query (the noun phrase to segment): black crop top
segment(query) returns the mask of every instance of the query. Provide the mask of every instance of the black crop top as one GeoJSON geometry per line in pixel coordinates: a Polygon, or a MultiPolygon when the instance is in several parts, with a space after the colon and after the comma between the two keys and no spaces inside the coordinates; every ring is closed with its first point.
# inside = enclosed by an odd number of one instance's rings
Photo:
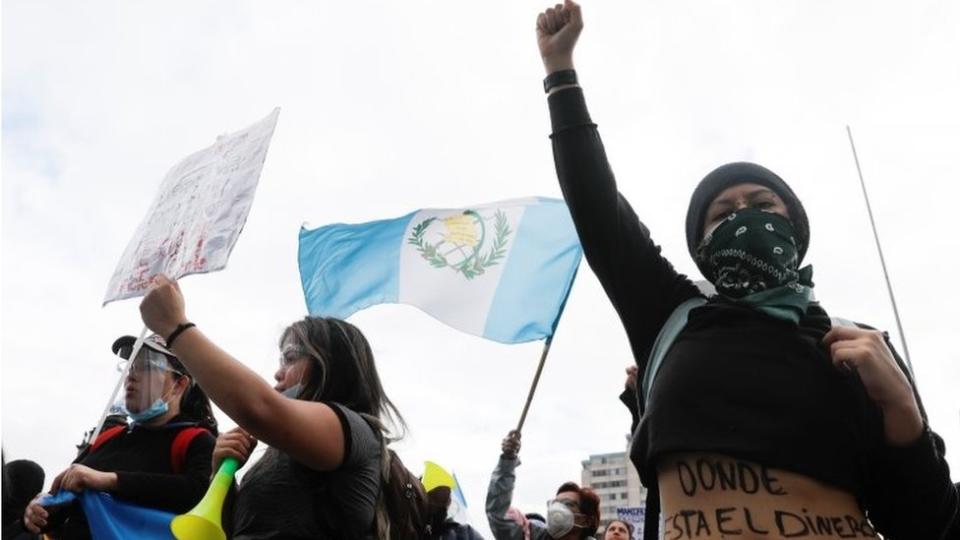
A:
{"type": "MultiPolygon", "coordinates": [[[[957,489],[951,482],[941,439],[928,430],[912,447],[894,448],[885,445],[880,410],[867,396],[857,376],[835,370],[819,341],[829,328],[829,317],[814,303],[797,327],[734,304],[713,300],[691,312],[687,324],[674,342],[652,387],[649,408],[642,416],[630,452],[645,485],[656,483],[656,458],[670,451],[710,451],[806,475],[850,492],[857,497],[878,530],[893,538],[921,538],[925,529],[933,539],[952,522],[958,503],[957,489]]],[[[580,87],[557,91],[549,97],[554,159],[560,185],[577,230],[587,261],[605,289],[625,328],[642,377],[653,344],[662,325],[676,306],[700,293],[690,279],[673,269],[618,189],[595,124],[590,119],[580,87]]]]}
{"type": "MultiPolygon", "coordinates": [[[[828,327],[812,326],[827,317],[809,317],[801,322],[808,330],[802,333],[794,324],[776,320],[752,309],[713,302],[691,311],[687,325],[674,342],[652,387],[649,408],[642,417],[633,447],[633,457],[642,465],[645,482],[654,476],[657,457],[667,452],[707,451],[759,462],[771,467],[789,470],[826,482],[855,494],[862,493],[861,479],[866,477],[867,466],[860,462],[882,444],[883,428],[879,408],[870,400],[855,374],[838,371],[819,342],[828,327]]],[[[814,303],[810,310],[823,313],[814,303]]]]}

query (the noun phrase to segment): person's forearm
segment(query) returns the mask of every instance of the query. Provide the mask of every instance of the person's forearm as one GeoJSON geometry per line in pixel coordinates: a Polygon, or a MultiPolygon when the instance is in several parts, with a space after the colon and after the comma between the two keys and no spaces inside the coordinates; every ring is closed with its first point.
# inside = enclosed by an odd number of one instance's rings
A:
{"type": "Polygon", "coordinates": [[[173,350],[183,364],[213,402],[240,426],[256,437],[259,426],[266,425],[274,417],[275,407],[282,398],[264,379],[209,340],[198,328],[194,327],[184,332],[175,342],[173,350]]]}
{"type": "Polygon", "coordinates": [[[881,451],[877,467],[883,471],[882,480],[868,495],[870,499],[867,504],[870,519],[876,522],[877,529],[889,538],[941,538],[942,532],[949,529],[960,501],[956,486],[952,483],[948,466],[944,458],[944,448],[942,440],[925,426],[919,438],[910,445],[902,447],[889,446],[881,451]]]}
{"type": "Polygon", "coordinates": [[[923,433],[923,419],[916,404],[913,402],[883,407],[882,412],[886,442],[892,446],[901,447],[910,445],[918,440],[923,433]]]}
{"type": "Polygon", "coordinates": [[[574,69],[574,65],[572,55],[565,55],[560,55],[542,58],[545,70],[548,75],[557,71],[572,69],[574,69]]]}
{"type": "Polygon", "coordinates": [[[118,483],[118,474],[111,472],[107,473],[106,472],[104,477],[106,484],[104,491],[109,491],[117,489],[118,483]]]}
{"type": "Polygon", "coordinates": [[[591,241],[595,235],[601,242],[616,243],[619,225],[619,195],[616,182],[597,129],[590,116],[581,89],[572,89],[556,93],[548,97],[552,131],[552,147],[557,178],[582,242],[587,252],[597,244],[591,241]]]}
{"type": "Polygon", "coordinates": [[[492,475],[488,490],[486,504],[486,508],[488,515],[492,515],[498,518],[502,518],[512,503],[512,495],[515,479],[514,469],[518,463],[517,458],[509,458],[501,457],[492,475]]]}
{"type": "Polygon", "coordinates": [[[512,503],[512,494],[515,480],[514,469],[518,462],[516,458],[507,458],[501,457],[492,475],[487,494],[486,509],[488,523],[496,538],[514,538],[519,539],[523,538],[522,529],[511,519],[506,517],[506,513],[512,503]]]}
{"type": "Polygon", "coordinates": [[[897,447],[904,447],[912,444],[920,438],[924,430],[925,417],[919,396],[912,381],[912,376],[889,339],[888,334],[883,334],[884,343],[904,377],[907,387],[897,398],[887,403],[879,403],[883,418],[885,438],[888,444],[897,447]]]}

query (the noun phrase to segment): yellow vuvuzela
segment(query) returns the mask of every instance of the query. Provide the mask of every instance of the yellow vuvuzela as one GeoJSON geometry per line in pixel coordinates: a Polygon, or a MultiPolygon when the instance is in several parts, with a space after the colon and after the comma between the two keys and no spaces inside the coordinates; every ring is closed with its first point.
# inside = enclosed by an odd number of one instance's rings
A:
{"type": "Polygon", "coordinates": [[[231,458],[226,458],[212,480],[207,492],[203,498],[190,512],[175,517],[171,523],[171,530],[175,538],[179,540],[225,540],[226,536],[221,525],[222,510],[225,499],[239,465],[238,460],[231,458]]]}

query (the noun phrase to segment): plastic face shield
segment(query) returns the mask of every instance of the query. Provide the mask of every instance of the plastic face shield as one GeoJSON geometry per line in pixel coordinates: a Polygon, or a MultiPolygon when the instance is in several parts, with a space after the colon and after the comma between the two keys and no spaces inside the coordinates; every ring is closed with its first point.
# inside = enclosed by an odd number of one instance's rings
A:
{"type": "Polygon", "coordinates": [[[172,366],[168,357],[164,354],[144,346],[140,350],[131,364],[129,358],[133,346],[123,347],[117,352],[120,357],[117,368],[121,373],[129,365],[123,391],[113,408],[136,413],[144,411],[151,407],[158,399],[165,400],[169,399],[170,385],[168,381],[174,376],[181,373],[172,366]]]}
{"type": "Polygon", "coordinates": [[[289,339],[281,347],[279,360],[278,383],[277,388],[284,388],[283,393],[290,398],[296,398],[299,394],[303,387],[306,364],[309,360],[309,354],[306,348],[289,339]]]}

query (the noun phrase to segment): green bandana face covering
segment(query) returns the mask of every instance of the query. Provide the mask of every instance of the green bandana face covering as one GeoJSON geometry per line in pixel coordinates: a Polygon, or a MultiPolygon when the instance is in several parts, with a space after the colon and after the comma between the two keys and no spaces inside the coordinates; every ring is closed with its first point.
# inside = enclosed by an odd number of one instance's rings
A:
{"type": "Polygon", "coordinates": [[[797,322],[805,312],[811,296],[812,267],[808,266],[798,270],[799,259],[793,226],[788,219],[780,215],[755,209],[744,209],[731,214],[706,234],[697,251],[698,265],[707,270],[707,277],[714,285],[719,294],[738,303],[749,305],[775,318],[797,322]]]}

